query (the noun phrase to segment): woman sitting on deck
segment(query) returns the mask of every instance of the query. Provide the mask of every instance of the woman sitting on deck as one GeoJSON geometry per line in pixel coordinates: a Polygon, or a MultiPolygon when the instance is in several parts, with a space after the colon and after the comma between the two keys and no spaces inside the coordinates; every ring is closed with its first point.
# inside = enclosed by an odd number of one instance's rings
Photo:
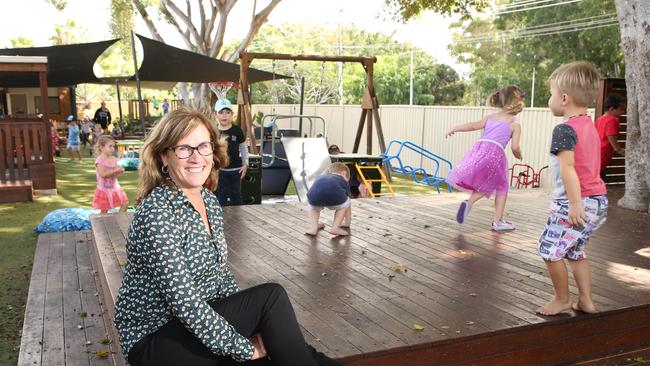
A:
{"type": "Polygon", "coordinates": [[[229,365],[233,364],[276,365],[335,365],[339,364],[306,344],[285,290],[278,284],[267,283],[240,291],[227,261],[223,213],[213,192],[217,183],[216,172],[228,163],[225,147],[211,121],[195,110],[181,108],[167,114],[154,126],[143,147],[138,198],[139,204],[130,227],[126,245],[127,259],[123,281],[117,300],[115,323],[119,333],[123,352],[132,366],[147,365],[229,365]]]}

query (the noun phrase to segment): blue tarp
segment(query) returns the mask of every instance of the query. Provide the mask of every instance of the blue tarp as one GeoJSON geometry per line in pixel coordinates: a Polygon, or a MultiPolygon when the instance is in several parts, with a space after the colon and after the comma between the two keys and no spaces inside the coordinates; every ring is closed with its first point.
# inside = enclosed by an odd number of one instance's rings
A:
{"type": "Polygon", "coordinates": [[[140,160],[139,158],[122,158],[118,159],[118,165],[124,169],[126,171],[131,171],[138,170],[138,167],[140,160]]]}
{"type": "Polygon", "coordinates": [[[57,209],[47,214],[39,225],[35,228],[35,232],[39,233],[56,232],[81,231],[91,229],[89,216],[92,214],[98,214],[100,211],[90,208],[67,208],[63,209],[57,209]]]}

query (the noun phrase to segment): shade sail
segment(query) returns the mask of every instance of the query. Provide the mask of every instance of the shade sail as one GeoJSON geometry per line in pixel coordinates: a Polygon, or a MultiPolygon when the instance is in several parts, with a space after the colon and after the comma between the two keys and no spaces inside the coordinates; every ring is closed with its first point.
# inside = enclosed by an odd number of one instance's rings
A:
{"type": "MultiPolygon", "coordinates": [[[[47,77],[49,87],[60,87],[86,83],[96,83],[101,81],[93,73],[93,66],[98,57],[109,47],[119,39],[98,42],[44,47],[0,49],[0,55],[13,56],[46,56],[48,60],[48,70],[47,77]]],[[[38,75],[34,73],[0,73],[0,87],[39,87],[38,75]]]]}
{"type": "MultiPolygon", "coordinates": [[[[171,46],[148,38],[138,34],[143,48],[144,58],[139,71],[139,77],[141,81],[163,81],[186,82],[239,81],[240,68],[238,64],[220,60],[171,46]]],[[[248,72],[249,83],[277,79],[284,79],[289,77],[268,72],[250,68],[248,72]]]]}
{"type": "MultiPolygon", "coordinates": [[[[239,81],[240,65],[220,60],[164,44],[137,34],[142,44],[144,56],[139,72],[139,76],[143,88],[171,89],[176,82],[186,82],[239,81]]],[[[101,78],[96,77],[93,71],[93,66],[100,55],[118,39],[99,42],[45,47],[0,49],[0,55],[17,56],[46,56],[48,60],[48,86],[56,87],[69,86],[86,83],[105,84],[114,84],[116,79],[120,80],[120,85],[134,85],[135,76],[120,76],[101,78]]],[[[0,73],[0,87],[39,87],[38,74],[0,73]]],[[[249,68],[248,75],[249,83],[277,79],[286,79],[286,76],[249,68]]]]}

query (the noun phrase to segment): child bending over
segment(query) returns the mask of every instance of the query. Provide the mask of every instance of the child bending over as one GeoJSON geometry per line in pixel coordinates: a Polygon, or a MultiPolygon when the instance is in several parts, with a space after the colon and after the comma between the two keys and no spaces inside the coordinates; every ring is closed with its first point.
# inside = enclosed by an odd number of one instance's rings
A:
{"type": "Polygon", "coordinates": [[[330,233],[334,235],[347,236],[348,232],[342,228],[348,228],[351,223],[351,206],[349,181],[350,177],[350,170],[344,163],[332,163],[328,169],[327,173],[317,178],[307,194],[308,202],[308,213],[310,221],[310,225],[306,233],[309,235],[317,235],[318,231],[324,228],[324,224],[319,223],[320,211],[325,207],[331,210],[335,210],[334,221],[330,233]]]}

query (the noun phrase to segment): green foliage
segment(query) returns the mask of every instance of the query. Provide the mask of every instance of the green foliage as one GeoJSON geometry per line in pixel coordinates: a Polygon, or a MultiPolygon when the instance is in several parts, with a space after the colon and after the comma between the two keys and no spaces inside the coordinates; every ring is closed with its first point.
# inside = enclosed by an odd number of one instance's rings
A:
{"type": "Polygon", "coordinates": [[[20,36],[10,39],[11,47],[12,48],[21,48],[34,47],[33,41],[31,39],[21,36],[20,36]]]}
{"type": "Polygon", "coordinates": [[[532,75],[535,68],[535,106],[546,106],[549,91],[545,81],[555,68],[564,63],[576,60],[586,60],[595,64],[605,77],[621,77],[624,73],[624,61],[620,41],[619,29],[616,24],[603,27],[553,34],[527,36],[522,32],[547,28],[549,24],[567,24],[597,16],[616,15],[613,1],[591,0],[583,0],[582,2],[503,14],[495,18],[476,19],[456,23],[454,27],[458,30],[450,51],[459,61],[470,64],[473,69],[465,100],[469,104],[482,104],[486,97],[497,88],[509,84],[520,85],[530,98],[532,89],[532,75]]]}
{"type": "Polygon", "coordinates": [[[49,3],[57,9],[57,10],[62,11],[67,7],[68,1],[69,0],[43,0],[48,3],[49,3]]]}
{"type": "Polygon", "coordinates": [[[49,39],[53,45],[67,45],[81,43],[88,41],[86,36],[88,30],[83,27],[79,25],[73,18],[67,19],[65,24],[56,24],[54,28],[54,33],[49,39]]]}
{"type": "Polygon", "coordinates": [[[394,17],[405,21],[410,19],[425,11],[430,10],[445,15],[449,15],[455,13],[460,14],[465,18],[469,18],[473,10],[479,11],[485,8],[488,4],[488,0],[385,0],[386,5],[391,13],[394,17]]]}
{"type": "MultiPolygon", "coordinates": [[[[406,44],[402,44],[381,33],[369,33],[354,27],[345,27],[340,30],[342,46],[340,50],[343,55],[378,57],[374,69],[375,90],[381,104],[409,104],[410,54],[414,52],[414,103],[422,105],[441,104],[459,104],[465,89],[455,71],[448,66],[437,64],[431,56],[406,44]]],[[[256,60],[251,66],[280,75],[285,75],[291,78],[253,84],[252,102],[262,104],[299,103],[300,93],[300,78],[305,77],[305,104],[333,104],[339,102],[338,87],[338,64],[334,62],[286,61],[256,60]]],[[[264,26],[249,49],[252,52],[269,52],[295,54],[337,55],[339,50],[337,29],[293,23],[280,26],[264,26]]],[[[344,63],[342,80],[344,92],[343,104],[360,104],[366,84],[366,74],[360,64],[344,63]]],[[[227,49],[231,49],[235,46],[231,45],[227,49]]]]}

